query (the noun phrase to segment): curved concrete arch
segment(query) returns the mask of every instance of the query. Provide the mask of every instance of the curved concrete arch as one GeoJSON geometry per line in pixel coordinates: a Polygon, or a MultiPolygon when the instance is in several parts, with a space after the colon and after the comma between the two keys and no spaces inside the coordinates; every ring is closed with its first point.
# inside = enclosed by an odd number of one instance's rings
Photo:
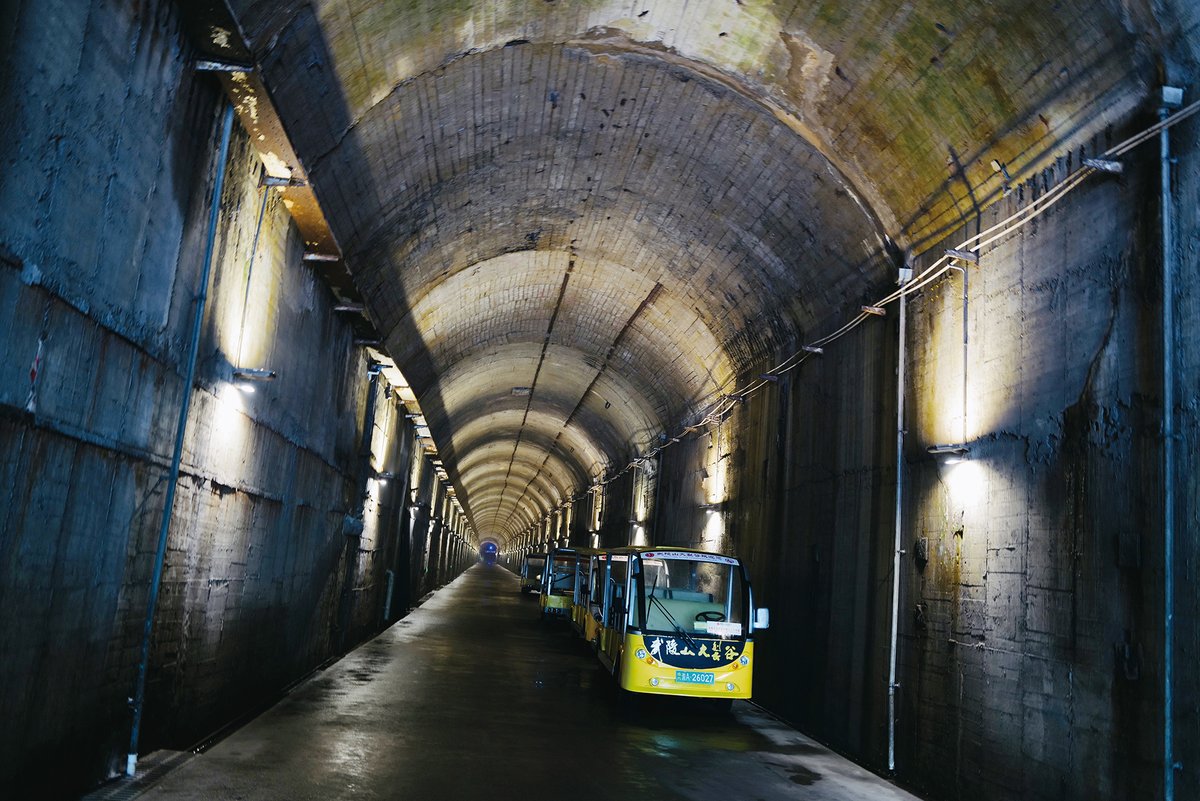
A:
{"type": "Polygon", "coordinates": [[[513,492],[508,493],[510,500],[530,495],[537,500],[543,513],[556,507],[569,498],[553,480],[552,476],[545,474],[536,462],[514,462],[511,468],[502,461],[496,459],[492,464],[464,472],[463,487],[469,486],[476,509],[485,520],[489,492],[496,487],[501,487],[501,494],[495,496],[498,502],[502,500],[505,486],[510,484],[514,487],[527,490],[520,494],[513,492]]]}
{"type": "Polygon", "coordinates": [[[514,446],[515,437],[501,431],[491,441],[478,444],[457,466],[459,483],[465,496],[470,498],[471,510],[477,523],[486,530],[511,509],[521,507],[537,507],[530,519],[539,519],[574,495],[588,480],[580,465],[565,460],[560,450],[552,447],[553,443],[524,441],[514,446]]]}
{"type": "MultiPolygon", "coordinates": [[[[641,52],[722,79],[763,105],[839,164],[891,231],[901,231],[939,186],[947,142],[970,157],[971,184],[993,178],[988,165],[993,153],[1046,153],[1066,137],[1099,131],[1117,103],[1127,112],[1137,100],[1121,96],[1123,84],[1135,79],[1153,50],[1138,52],[1137,40],[1158,32],[1149,13],[1114,2],[1054,5],[1030,18],[1027,5],[1017,0],[951,7],[925,0],[898,8],[864,0],[819,0],[799,5],[773,2],[731,5],[721,0],[669,0],[633,14],[627,4],[612,0],[582,4],[546,4],[531,0],[486,4],[382,4],[325,0],[316,4],[314,24],[322,30],[333,68],[344,91],[347,124],[352,126],[397,90],[427,75],[440,75],[463,58],[524,43],[573,43],[606,53],[641,52]],[[1022,18],[1020,27],[997,30],[998,20],[1022,18]],[[906,162],[889,164],[879,157],[892,150],[906,162]],[[1048,109],[1053,117],[1039,125],[1038,114],[1048,109]],[[1085,105],[1098,96],[1104,100],[1089,110],[1085,105]],[[1082,29],[1098,32],[1090,36],[1071,35],[1082,29]]],[[[244,30],[259,52],[269,49],[296,16],[267,11],[249,0],[232,0],[244,30]]]]}
{"type": "Polygon", "coordinates": [[[571,465],[569,469],[554,462],[557,473],[572,482],[587,482],[602,474],[607,463],[605,454],[599,450],[579,431],[573,427],[562,429],[552,436],[535,428],[522,433],[521,423],[525,413],[517,408],[507,412],[496,412],[481,416],[468,423],[461,433],[462,447],[455,451],[455,469],[465,475],[481,462],[497,458],[498,454],[488,447],[498,442],[503,443],[511,455],[514,444],[519,439],[527,444],[538,447],[546,454],[553,453],[555,459],[571,465]]]}
{"type": "Polygon", "coordinates": [[[510,372],[528,372],[533,357],[560,344],[577,350],[574,366],[609,357],[604,336],[646,283],[662,289],[611,351],[622,368],[587,379],[570,365],[526,405],[545,435],[576,391],[579,420],[610,464],[681,421],[719,387],[756,369],[888,283],[895,263],[884,233],[904,244],[929,239],[1002,192],[1004,180],[990,162],[1039,166],[1046,153],[1084,139],[1140,101],[1128,92],[1143,64],[1118,3],[1060,4],[1030,20],[1018,0],[951,10],[927,0],[889,11],[868,0],[821,0],[799,6],[670,0],[638,15],[610,0],[586,4],[409,4],[402,10],[360,0],[317,3],[269,12],[249,0],[231,2],[289,131],[303,131],[294,144],[386,343],[420,398],[450,471],[466,451],[450,434],[501,400],[499,375],[488,391],[451,375],[459,362],[479,363],[503,347],[510,372]],[[557,308],[564,263],[599,276],[595,291],[557,308]],[[619,415],[587,400],[614,373],[619,415]],[[317,82],[328,103],[319,125],[313,123],[305,90],[317,82]],[[999,19],[1022,18],[1002,49],[989,47],[999,19]],[[331,70],[293,82],[309,63],[329,63],[331,70]],[[1062,36],[1085,22],[1096,37],[1062,36]],[[1077,63],[1085,68],[1065,83],[1058,76],[1077,63]],[[686,311],[695,337],[678,335],[686,311]]]}
{"type": "MultiPolygon", "coordinates": [[[[421,399],[429,421],[453,420],[455,435],[442,438],[453,451],[460,453],[470,440],[471,422],[482,417],[518,412],[540,421],[555,431],[572,431],[572,440],[589,443],[584,449],[597,460],[611,461],[628,453],[631,445],[643,445],[639,433],[671,424],[653,404],[655,399],[667,404],[662,387],[653,387],[653,375],[623,375],[624,365],[615,359],[609,367],[594,363],[587,354],[562,346],[525,345],[506,346],[482,351],[456,363],[443,377],[437,398],[421,399]]],[[[661,384],[670,387],[670,377],[663,375],[661,384]]],[[[683,410],[675,400],[671,407],[683,410]]]]}
{"type": "Polygon", "coordinates": [[[508,252],[435,277],[432,281],[408,289],[411,323],[417,330],[435,332],[436,338],[422,344],[452,366],[476,350],[526,339],[564,345],[601,359],[623,332],[646,341],[647,364],[642,370],[660,377],[681,373],[684,377],[671,388],[692,390],[696,376],[707,378],[707,388],[716,388],[735,372],[716,337],[695,309],[696,300],[686,296],[687,286],[658,285],[655,278],[605,258],[591,259],[563,250],[528,250],[508,252]],[[609,328],[598,326],[583,313],[601,304],[611,312],[609,328]]]}

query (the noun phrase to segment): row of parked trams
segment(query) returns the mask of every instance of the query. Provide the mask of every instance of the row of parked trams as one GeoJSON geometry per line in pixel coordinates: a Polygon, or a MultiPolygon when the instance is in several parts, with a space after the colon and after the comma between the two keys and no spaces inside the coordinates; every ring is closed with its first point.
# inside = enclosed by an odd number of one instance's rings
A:
{"type": "Polygon", "coordinates": [[[620,689],[630,692],[730,700],[751,698],[754,661],[754,633],[769,626],[769,610],[755,607],[751,588],[743,564],[736,558],[716,553],[674,547],[630,547],[606,550],[563,548],[525,555],[520,568],[521,592],[538,594],[543,617],[567,617],[576,633],[593,647],[601,665],[614,676],[620,689]]]}

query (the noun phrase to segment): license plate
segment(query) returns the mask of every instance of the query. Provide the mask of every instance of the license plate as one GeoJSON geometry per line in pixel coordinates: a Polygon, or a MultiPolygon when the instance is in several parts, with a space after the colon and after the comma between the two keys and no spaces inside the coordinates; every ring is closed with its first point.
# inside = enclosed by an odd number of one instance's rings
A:
{"type": "Polygon", "coordinates": [[[677,683],[710,685],[714,683],[715,674],[696,671],[687,671],[677,670],[675,680],[677,683]]]}

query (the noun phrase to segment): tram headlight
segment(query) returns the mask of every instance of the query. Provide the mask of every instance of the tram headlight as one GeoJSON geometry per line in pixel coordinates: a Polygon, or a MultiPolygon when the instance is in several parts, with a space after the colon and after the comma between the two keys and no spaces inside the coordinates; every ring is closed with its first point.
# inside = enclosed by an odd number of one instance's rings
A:
{"type": "Polygon", "coordinates": [[[651,677],[650,682],[651,686],[657,687],[659,685],[659,681],[660,681],[658,677],[651,677]]]}
{"type": "Polygon", "coordinates": [[[750,661],[749,657],[745,655],[742,655],[739,660],[739,663],[743,666],[747,666],[750,661]]]}
{"type": "Polygon", "coordinates": [[[640,648],[636,651],[635,655],[638,660],[644,660],[648,654],[644,649],[640,648]]]}
{"type": "Polygon", "coordinates": [[[725,687],[727,691],[732,691],[735,689],[735,685],[732,683],[726,683],[725,687]]]}

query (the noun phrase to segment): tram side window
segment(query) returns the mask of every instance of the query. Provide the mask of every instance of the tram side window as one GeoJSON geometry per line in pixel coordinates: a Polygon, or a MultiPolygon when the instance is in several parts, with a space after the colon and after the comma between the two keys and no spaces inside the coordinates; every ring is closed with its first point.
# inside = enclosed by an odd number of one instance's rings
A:
{"type": "Polygon", "coordinates": [[[591,581],[591,588],[590,605],[595,607],[596,610],[600,610],[603,605],[606,577],[606,563],[597,561],[593,569],[591,581]]]}
{"type": "Polygon", "coordinates": [[[607,625],[611,627],[619,627],[624,619],[625,609],[625,592],[627,563],[614,561],[611,565],[609,576],[608,609],[606,617],[607,625]]]}

